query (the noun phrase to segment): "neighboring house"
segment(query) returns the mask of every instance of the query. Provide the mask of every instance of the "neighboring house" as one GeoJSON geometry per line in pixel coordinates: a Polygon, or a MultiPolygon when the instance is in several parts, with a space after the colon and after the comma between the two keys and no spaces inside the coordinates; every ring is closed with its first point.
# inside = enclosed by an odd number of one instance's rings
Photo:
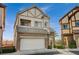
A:
{"type": "Polygon", "coordinates": [[[62,44],[62,40],[58,39],[56,39],[55,42],[55,46],[61,46],[62,44]]]}
{"type": "MultiPolygon", "coordinates": [[[[39,49],[43,49],[48,48],[49,42],[50,29],[49,20],[50,22],[49,17],[50,16],[48,16],[44,13],[43,12],[41,9],[36,6],[32,6],[31,8],[25,9],[21,11],[17,14],[16,19],[14,26],[14,37],[15,47],[17,51],[22,50],[28,50],[39,49]]],[[[51,35],[52,37],[52,34],[51,35]]]]}
{"type": "Polygon", "coordinates": [[[2,45],[3,33],[5,26],[5,6],[4,5],[0,3],[0,48],[2,45]]]}
{"type": "Polygon", "coordinates": [[[79,48],[79,7],[78,6],[74,8],[63,17],[61,18],[59,22],[60,22],[61,28],[61,36],[64,44],[66,48],[68,48],[71,41],[72,43],[72,41],[76,42],[77,48],[79,48]]]}
{"type": "Polygon", "coordinates": [[[50,32],[49,39],[49,47],[50,45],[53,49],[54,48],[55,42],[55,32],[53,28],[50,28],[50,32]]]}

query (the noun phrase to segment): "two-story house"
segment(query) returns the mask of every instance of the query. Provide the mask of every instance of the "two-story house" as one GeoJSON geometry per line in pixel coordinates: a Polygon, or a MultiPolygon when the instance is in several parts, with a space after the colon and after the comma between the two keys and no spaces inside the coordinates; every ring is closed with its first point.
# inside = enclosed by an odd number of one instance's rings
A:
{"type": "Polygon", "coordinates": [[[41,9],[36,6],[32,6],[31,8],[25,9],[17,13],[16,20],[14,26],[14,37],[15,47],[17,51],[24,50],[30,50],[39,49],[43,49],[48,48],[49,42],[49,36],[51,41],[52,35],[52,33],[50,38],[49,34],[50,36],[50,31],[49,18],[50,20],[49,16],[44,13],[41,9]]]}
{"type": "Polygon", "coordinates": [[[61,28],[61,35],[64,45],[66,48],[69,47],[70,42],[75,41],[76,43],[77,48],[79,48],[79,7],[78,6],[74,8],[70,11],[64,16],[61,18],[59,22],[60,22],[61,28]]]}
{"type": "Polygon", "coordinates": [[[2,45],[3,33],[5,26],[5,5],[4,5],[0,3],[0,48],[2,45]]]}

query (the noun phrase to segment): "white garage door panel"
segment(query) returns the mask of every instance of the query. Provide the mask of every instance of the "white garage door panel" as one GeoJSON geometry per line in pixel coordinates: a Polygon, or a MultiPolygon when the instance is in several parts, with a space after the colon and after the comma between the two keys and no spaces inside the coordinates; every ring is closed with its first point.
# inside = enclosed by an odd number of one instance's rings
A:
{"type": "Polygon", "coordinates": [[[20,44],[20,50],[30,50],[37,49],[41,49],[45,48],[45,40],[43,39],[21,39],[20,44]]]}

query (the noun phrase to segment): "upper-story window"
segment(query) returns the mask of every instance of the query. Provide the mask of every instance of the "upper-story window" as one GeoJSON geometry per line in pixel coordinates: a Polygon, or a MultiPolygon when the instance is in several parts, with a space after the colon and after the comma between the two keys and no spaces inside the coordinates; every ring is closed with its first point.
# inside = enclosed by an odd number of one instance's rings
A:
{"type": "Polygon", "coordinates": [[[2,9],[0,7],[0,28],[2,25],[2,9]]]}
{"type": "Polygon", "coordinates": [[[79,21],[76,21],[75,24],[75,26],[79,27],[79,21]]]}
{"type": "Polygon", "coordinates": [[[67,24],[63,24],[63,29],[69,29],[69,25],[67,24]]]}
{"type": "Polygon", "coordinates": [[[37,27],[41,28],[42,26],[42,22],[38,21],[35,21],[35,22],[34,26],[37,27]]]}
{"type": "Polygon", "coordinates": [[[45,22],[45,27],[49,26],[48,25],[48,22],[45,22]]]}
{"type": "Polygon", "coordinates": [[[21,19],[21,25],[24,26],[30,26],[31,25],[31,21],[29,20],[21,19]]]}

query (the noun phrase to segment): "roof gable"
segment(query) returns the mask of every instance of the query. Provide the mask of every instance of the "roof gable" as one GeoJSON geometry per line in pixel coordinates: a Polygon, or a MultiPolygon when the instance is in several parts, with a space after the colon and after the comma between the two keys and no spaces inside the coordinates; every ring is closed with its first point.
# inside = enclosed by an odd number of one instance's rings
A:
{"type": "Polygon", "coordinates": [[[60,19],[59,22],[65,18],[67,15],[70,19],[71,16],[73,16],[73,14],[77,12],[78,10],[79,12],[79,6],[77,6],[71,10],[60,19]]]}
{"type": "Polygon", "coordinates": [[[50,18],[45,14],[44,13],[40,8],[39,8],[35,6],[32,7],[28,9],[25,9],[19,12],[18,14],[27,16],[31,17],[40,18],[45,17],[43,16],[50,18]]]}
{"type": "Polygon", "coordinates": [[[5,8],[6,6],[4,4],[0,3],[0,7],[5,8]]]}

